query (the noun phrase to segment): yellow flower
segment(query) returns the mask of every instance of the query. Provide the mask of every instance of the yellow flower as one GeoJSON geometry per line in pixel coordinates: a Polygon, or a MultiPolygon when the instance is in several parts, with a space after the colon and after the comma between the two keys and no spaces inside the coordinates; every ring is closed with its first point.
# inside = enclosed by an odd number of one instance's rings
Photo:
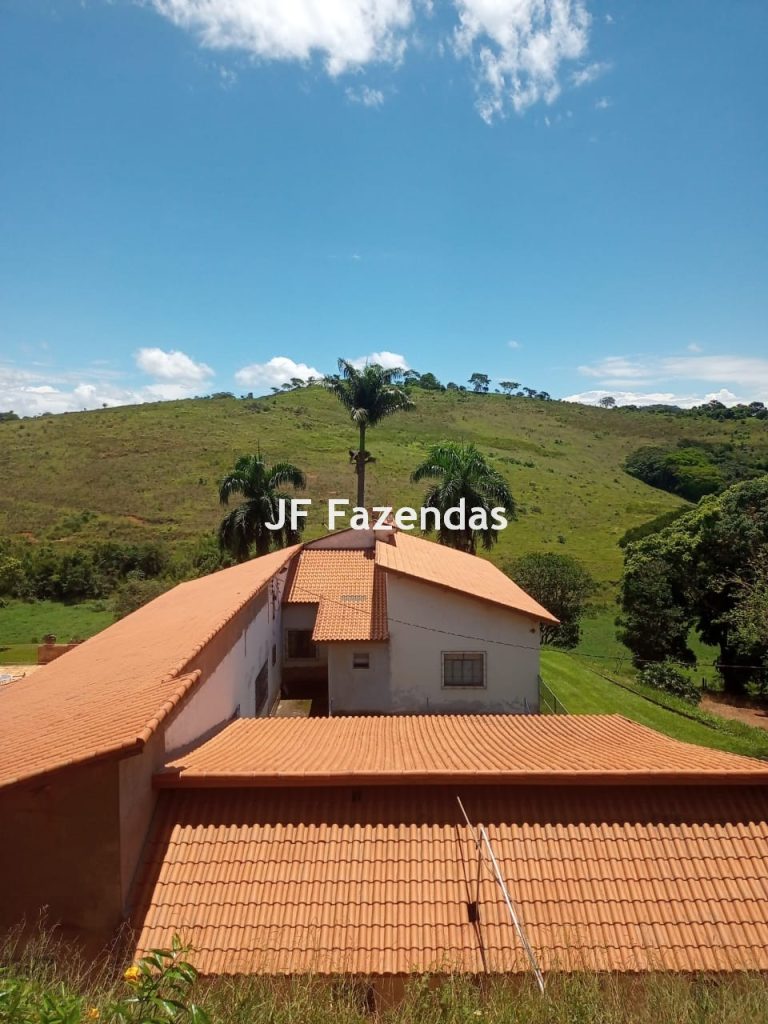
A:
{"type": "Polygon", "coordinates": [[[137,964],[133,964],[125,970],[123,977],[126,982],[132,983],[137,981],[141,976],[141,970],[137,964]]]}
{"type": "Polygon", "coordinates": [[[100,1017],[100,1010],[96,1007],[90,1007],[87,1012],[87,1018],[90,1020],[98,1020],[100,1017]]]}

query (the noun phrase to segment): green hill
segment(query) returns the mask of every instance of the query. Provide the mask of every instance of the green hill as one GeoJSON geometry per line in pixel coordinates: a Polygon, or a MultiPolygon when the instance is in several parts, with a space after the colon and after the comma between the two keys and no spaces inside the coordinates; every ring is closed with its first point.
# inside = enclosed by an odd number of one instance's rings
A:
{"type": "MultiPolygon", "coordinates": [[[[73,546],[104,539],[186,541],[215,526],[221,516],[215,486],[237,455],[260,447],[270,461],[288,458],[306,470],[315,507],[309,533],[322,533],[327,497],[354,497],[354,476],[346,453],[357,437],[342,407],[326,392],[313,388],[257,400],[222,398],[160,403],[0,423],[0,535],[73,546]]],[[[625,531],[685,502],[629,476],[622,468],[626,455],[642,445],[675,444],[680,437],[744,446],[768,454],[768,430],[762,421],[729,422],[497,396],[416,391],[417,410],[396,416],[369,433],[369,446],[378,460],[369,468],[369,504],[418,505],[423,489],[409,483],[409,474],[429,443],[448,437],[473,441],[491,456],[508,479],[520,505],[520,518],[505,531],[494,558],[504,559],[526,551],[549,548],[579,556],[599,580],[608,583],[618,578],[622,561],[617,542],[625,531]]]]}

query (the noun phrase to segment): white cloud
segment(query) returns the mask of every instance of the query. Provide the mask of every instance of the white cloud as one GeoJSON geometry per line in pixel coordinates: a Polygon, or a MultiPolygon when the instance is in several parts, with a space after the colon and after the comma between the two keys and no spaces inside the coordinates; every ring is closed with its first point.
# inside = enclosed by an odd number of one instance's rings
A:
{"type": "Polygon", "coordinates": [[[381,366],[386,369],[409,369],[409,365],[403,355],[385,350],[378,352],[373,352],[367,355],[358,357],[350,360],[351,364],[359,369],[363,368],[366,364],[376,364],[381,366]]]}
{"type": "Polygon", "coordinates": [[[135,355],[135,360],[138,367],[150,376],[160,380],[173,382],[180,385],[190,385],[200,383],[214,376],[214,372],[207,364],[193,360],[183,352],[174,350],[166,351],[159,348],[140,348],[135,355]]]}
{"type": "Polygon", "coordinates": [[[508,340],[507,345],[510,349],[517,350],[522,349],[522,343],[516,340],[508,340]]]}
{"type": "Polygon", "coordinates": [[[595,103],[595,108],[599,110],[604,110],[608,109],[611,105],[609,98],[604,96],[598,99],[595,103]]]}
{"type": "Polygon", "coordinates": [[[703,350],[701,346],[693,342],[687,345],[687,350],[694,353],[701,353],[703,350]]]}
{"type": "Polygon", "coordinates": [[[624,357],[606,357],[595,364],[589,365],[582,365],[578,367],[579,372],[583,375],[600,379],[602,383],[633,381],[643,381],[652,379],[653,374],[649,366],[639,361],[624,357]]]}
{"type": "MultiPolygon", "coordinates": [[[[586,0],[452,0],[444,5],[454,13],[454,25],[442,30],[431,22],[432,0],[203,0],[140,0],[174,24],[194,34],[202,46],[218,51],[236,50],[258,60],[307,62],[316,57],[323,61],[326,72],[333,77],[374,64],[399,65],[408,47],[417,52],[425,47],[424,28],[430,26],[436,51],[442,55],[449,39],[456,56],[471,61],[478,95],[477,110],[488,123],[511,108],[520,113],[539,100],[551,104],[560,92],[563,66],[572,61],[582,62],[569,77],[570,84],[581,85],[594,80],[610,66],[605,62],[585,63],[591,21],[586,0]]],[[[350,100],[372,107],[382,106],[386,93],[369,86],[350,86],[345,93],[350,100]]],[[[234,81],[232,72],[221,72],[221,83],[227,88],[234,81]]]]}
{"type": "Polygon", "coordinates": [[[658,405],[673,405],[683,408],[690,408],[714,400],[729,406],[748,401],[740,398],[726,388],[716,392],[701,394],[669,391],[643,392],[595,390],[582,392],[568,396],[562,400],[597,406],[601,399],[609,395],[613,397],[618,405],[634,405],[641,406],[658,405]]]}
{"type": "Polygon", "coordinates": [[[120,375],[101,360],[82,370],[61,371],[49,365],[34,363],[27,368],[20,368],[12,364],[0,364],[0,411],[12,410],[19,415],[32,416],[44,413],[59,413],[166,400],[189,398],[205,390],[213,370],[204,363],[195,362],[182,352],[166,352],[158,348],[141,348],[135,355],[136,365],[153,379],[150,384],[135,386],[123,385],[120,375]]]}
{"type": "Polygon", "coordinates": [[[149,0],[154,9],[178,26],[195,32],[203,45],[215,49],[234,49],[244,51],[255,57],[270,60],[308,60],[314,55],[321,56],[330,75],[335,76],[347,70],[373,62],[399,62],[406,46],[405,30],[412,24],[413,12],[410,0],[264,0],[149,0]]]}
{"type": "MultiPolygon", "coordinates": [[[[605,388],[634,388],[644,385],[661,390],[660,385],[673,381],[700,382],[713,386],[712,394],[718,395],[723,388],[733,395],[732,387],[741,395],[738,401],[768,400],[768,358],[728,355],[704,355],[694,352],[689,355],[641,358],[609,357],[592,364],[580,366],[579,372],[598,381],[605,388]]],[[[694,404],[702,400],[701,395],[693,395],[690,401],[694,404]]]]}
{"type": "Polygon", "coordinates": [[[348,87],[345,91],[347,98],[352,102],[357,103],[370,108],[376,108],[382,106],[385,100],[384,93],[380,90],[374,89],[362,84],[359,88],[348,87]]]}
{"type": "Polygon", "coordinates": [[[611,66],[610,62],[593,62],[583,67],[578,69],[572,73],[571,78],[572,85],[579,87],[593,82],[610,70],[611,66]]]}
{"type": "Polygon", "coordinates": [[[582,58],[587,50],[590,19],[584,0],[454,0],[459,16],[459,25],[455,32],[455,45],[457,54],[472,57],[477,69],[479,95],[477,109],[487,123],[504,114],[509,103],[518,114],[538,101],[553,102],[560,93],[559,73],[563,62],[582,58]]]}
{"type": "Polygon", "coordinates": [[[26,370],[5,364],[0,366],[0,411],[13,411],[21,416],[34,416],[45,412],[59,413],[136,403],[153,399],[140,391],[118,387],[114,380],[114,375],[100,369],[96,374],[91,370],[58,373],[46,367],[39,370],[26,370]]]}
{"type": "Polygon", "coordinates": [[[305,380],[311,377],[320,378],[324,375],[318,370],[304,363],[297,362],[285,356],[276,356],[264,363],[253,363],[242,368],[235,373],[235,378],[237,382],[256,391],[265,392],[272,387],[280,387],[294,378],[305,380]]]}

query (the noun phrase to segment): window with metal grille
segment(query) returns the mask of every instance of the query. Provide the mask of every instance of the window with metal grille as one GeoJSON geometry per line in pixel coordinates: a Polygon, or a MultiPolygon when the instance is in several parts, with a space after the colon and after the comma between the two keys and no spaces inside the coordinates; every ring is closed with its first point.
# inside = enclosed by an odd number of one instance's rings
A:
{"type": "Polygon", "coordinates": [[[485,687],[485,652],[442,652],[442,683],[444,687],[485,687]]]}
{"type": "Polygon", "coordinates": [[[286,656],[288,659],[303,660],[315,660],[317,656],[316,651],[316,646],[312,640],[312,630],[286,630],[286,656]]]}
{"type": "Polygon", "coordinates": [[[368,652],[353,652],[352,659],[352,665],[354,669],[368,669],[370,666],[370,656],[368,652]]]}

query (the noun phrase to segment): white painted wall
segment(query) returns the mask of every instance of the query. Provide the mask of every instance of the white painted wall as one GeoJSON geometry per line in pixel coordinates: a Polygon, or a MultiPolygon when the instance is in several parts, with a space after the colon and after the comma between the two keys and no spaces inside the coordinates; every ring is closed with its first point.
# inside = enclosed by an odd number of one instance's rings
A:
{"type": "MultiPolygon", "coordinates": [[[[284,571],[274,577],[268,588],[266,601],[209,676],[201,681],[194,693],[165,731],[165,750],[171,752],[184,747],[231,718],[239,708],[239,717],[251,717],[255,715],[254,689],[256,677],[266,661],[268,665],[268,698],[262,714],[267,714],[279,694],[281,681],[282,649],[281,597],[286,575],[284,571]],[[276,665],[272,664],[272,646],[276,646],[276,665]]],[[[253,600],[254,608],[258,608],[260,601],[259,596],[253,600]]]]}
{"type": "Polygon", "coordinates": [[[387,572],[387,592],[390,640],[389,649],[390,677],[388,710],[396,712],[511,712],[538,711],[538,682],[540,633],[538,623],[529,618],[490,604],[387,572]],[[486,655],[486,688],[442,688],[442,651],[484,651],[486,655]],[[471,640],[448,635],[452,632],[485,639],[471,640]],[[418,628],[401,623],[414,623],[431,629],[418,628]]]}
{"type": "Polygon", "coordinates": [[[392,699],[390,691],[389,648],[387,643],[340,643],[328,645],[329,703],[331,715],[386,712],[391,709],[392,699]],[[369,653],[369,669],[353,668],[353,657],[354,653],[369,653]]]}
{"type": "Polygon", "coordinates": [[[294,668],[303,667],[311,667],[323,664],[328,660],[327,646],[323,644],[316,645],[316,659],[291,659],[287,658],[286,638],[287,630],[313,630],[317,616],[318,604],[289,604],[282,607],[282,639],[284,664],[288,667],[294,668]]]}
{"type": "MultiPolygon", "coordinates": [[[[348,529],[340,530],[305,544],[305,549],[331,549],[335,550],[344,549],[373,549],[377,540],[388,541],[393,537],[393,531],[391,527],[384,527],[378,530],[370,529],[348,529]]],[[[370,518],[375,520],[375,515],[370,518]]]]}

